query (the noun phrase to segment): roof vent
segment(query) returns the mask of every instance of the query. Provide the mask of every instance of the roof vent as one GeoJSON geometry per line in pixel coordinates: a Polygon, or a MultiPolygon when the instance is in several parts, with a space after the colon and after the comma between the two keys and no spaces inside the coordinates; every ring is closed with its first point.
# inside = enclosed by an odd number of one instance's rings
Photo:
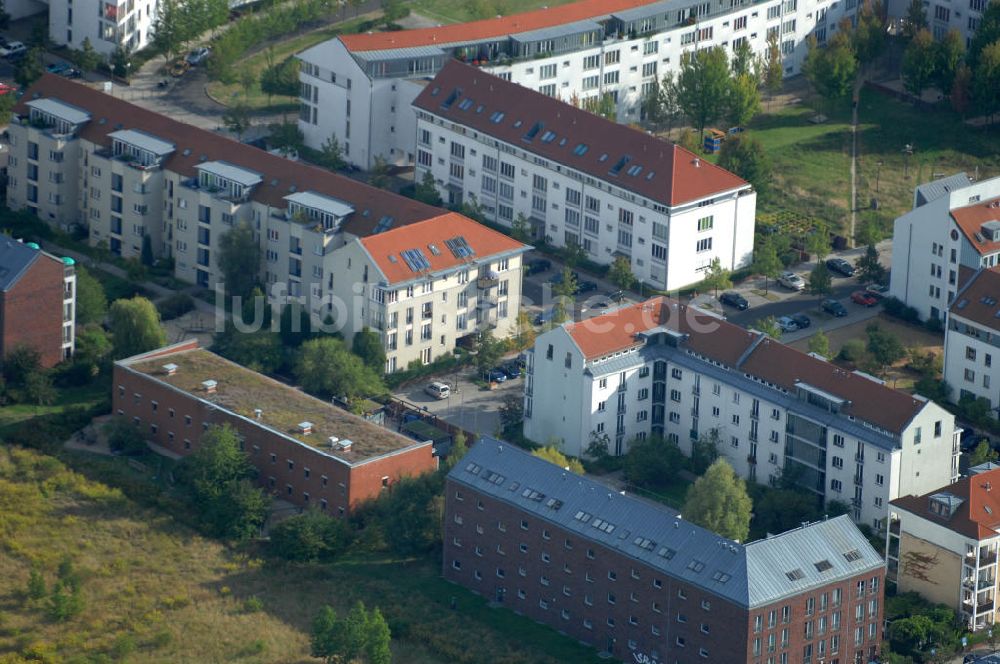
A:
{"type": "Polygon", "coordinates": [[[191,150],[190,148],[186,148],[182,151],[182,155],[185,156],[190,156],[191,152],[191,150]]]}
{"type": "Polygon", "coordinates": [[[699,168],[700,166],[700,159],[696,157],[696,158],[693,159],[692,163],[695,168],[699,168]]]}
{"type": "Polygon", "coordinates": [[[348,439],[344,439],[337,442],[336,448],[341,451],[350,451],[353,445],[353,441],[348,439]]]}
{"type": "Polygon", "coordinates": [[[310,435],[313,431],[313,423],[306,421],[298,423],[297,427],[298,433],[302,435],[310,435]]]}
{"type": "Polygon", "coordinates": [[[328,439],[329,446],[332,448],[336,447],[340,439],[336,436],[329,436],[328,439]]]}
{"type": "Polygon", "coordinates": [[[210,379],[202,382],[201,385],[206,393],[216,393],[218,383],[214,380],[210,379]]]}
{"type": "Polygon", "coordinates": [[[178,369],[178,365],[173,363],[169,363],[162,366],[163,373],[168,376],[175,375],[178,369]]]}
{"type": "Polygon", "coordinates": [[[262,416],[263,412],[261,408],[255,408],[254,411],[254,416],[256,420],[260,421],[262,416]]]}

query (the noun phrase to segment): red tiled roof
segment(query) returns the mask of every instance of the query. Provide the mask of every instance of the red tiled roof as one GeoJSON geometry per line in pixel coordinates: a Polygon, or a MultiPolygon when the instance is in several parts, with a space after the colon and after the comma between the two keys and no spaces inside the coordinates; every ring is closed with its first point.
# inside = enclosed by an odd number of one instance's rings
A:
{"type": "Polygon", "coordinates": [[[985,239],[981,242],[976,237],[984,223],[991,221],[1000,221],[1000,197],[963,207],[952,209],[950,214],[970,243],[980,254],[988,254],[1000,251],[1000,241],[993,242],[985,239]]]}
{"type": "Polygon", "coordinates": [[[121,129],[139,129],[174,144],[176,149],[165,161],[164,167],[186,176],[196,177],[196,166],[204,161],[221,160],[261,173],[263,181],[254,188],[253,198],[272,207],[283,208],[287,204],[282,198],[294,192],[313,191],[345,201],[354,207],[355,211],[344,226],[345,231],[358,235],[368,235],[384,216],[393,216],[394,224],[402,225],[440,215],[440,209],[365,184],[320,168],[287,159],[134,105],[89,87],[56,75],[46,74],[28,89],[14,109],[16,113],[27,114],[26,102],[39,98],[52,98],[81,108],[89,112],[92,119],[79,131],[82,137],[96,144],[111,147],[112,141],[107,135],[121,129]]]}
{"type": "Polygon", "coordinates": [[[414,100],[415,106],[553,161],[613,183],[618,186],[669,206],[673,206],[748,186],[746,181],[677,145],[609,120],[511,82],[505,81],[475,67],[451,59],[414,100]],[[541,126],[529,143],[525,136],[537,123],[541,126]],[[498,124],[490,118],[496,111],[504,114],[498,124]],[[550,130],[556,137],[546,142],[541,139],[550,130]],[[584,154],[575,154],[580,144],[588,146],[584,154]],[[628,175],[629,168],[643,167],[636,175],[628,175]],[[611,168],[620,166],[618,175],[610,175],[611,168]],[[626,156],[631,159],[623,165],[618,162],[626,156]],[[442,108],[446,98],[451,102],[447,108],[442,108]],[[467,98],[472,104],[462,104],[467,98]],[[452,99],[453,91],[459,93],[452,99]]]}
{"type": "Polygon", "coordinates": [[[443,44],[471,42],[515,34],[606,16],[613,13],[658,2],[660,0],[583,0],[574,3],[501,17],[430,28],[349,35],[339,37],[349,51],[362,51],[383,50],[443,44]]]}
{"type": "Polygon", "coordinates": [[[958,295],[950,308],[951,313],[980,324],[995,330],[1000,330],[1000,267],[989,269],[981,270],[958,295]]]}
{"type": "Polygon", "coordinates": [[[467,263],[466,259],[455,255],[445,242],[451,238],[463,237],[474,253],[473,258],[483,258],[501,254],[529,250],[528,246],[459,214],[450,212],[437,217],[359,239],[361,243],[390,284],[411,280],[423,274],[412,271],[400,253],[410,249],[419,249],[430,265],[430,272],[436,272],[467,263]],[[437,253],[429,247],[433,244],[437,253]]]}
{"type": "Polygon", "coordinates": [[[892,504],[963,535],[979,540],[995,537],[1000,528],[1000,469],[995,469],[961,479],[957,482],[921,496],[912,495],[894,499],[892,504]],[[930,511],[930,496],[941,493],[947,493],[964,500],[951,516],[937,514],[930,511]]]}
{"type": "Polygon", "coordinates": [[[794,393],[800,381],[848,401],[842,412],[896,433],[901,431],[926,402],[807,354],[701,311],[665,297],[656,297],[645,302],[623,307],[578,323],[567,324],[565,328],[586,358],[591,360],[643,344],[638,333],[661,327],[688,335],[683,346],[698,354],[794,393]]]}

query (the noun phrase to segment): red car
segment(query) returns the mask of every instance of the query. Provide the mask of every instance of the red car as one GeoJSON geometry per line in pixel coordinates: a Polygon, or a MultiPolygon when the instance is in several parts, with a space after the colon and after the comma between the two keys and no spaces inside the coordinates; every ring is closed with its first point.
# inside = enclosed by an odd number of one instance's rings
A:
{"type": "Polygon", "coordinates": [[[15,92],[16,88],[13,86],[6,84],[0,83],[0,96],[15,92]]]}
{"type": "Polygon", "coordinates": [[[879,301],[871,294],[864,291],[856,291],[851,294],[851,300],[856,303],[868,307],[875,306],[879,301]]]}

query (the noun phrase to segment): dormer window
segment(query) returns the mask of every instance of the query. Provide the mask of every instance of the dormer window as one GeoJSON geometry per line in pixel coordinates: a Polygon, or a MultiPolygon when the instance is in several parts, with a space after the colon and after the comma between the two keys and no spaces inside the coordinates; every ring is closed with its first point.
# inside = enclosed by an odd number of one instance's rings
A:
{"type": "Polygon", "coordinates": [[[214,161],[200,164],[196,167],[198,171],[198,187],[235,202],[242,202],[248,197],[253,187],[262,182],[262,177],[259,173],[221,161],[214,161]]]}
{"type": "Polygon", "coordinates": [[[87,111],[66,103],[50,98],[30,100],[27,104],[29,111],[29,122],[36,127],[51,129],[53,134],[62,135],[70,135],[75,133],[79,126],[89,121],[91,117],[87,111]]]}
{"type": "Polygon", "coordinates": [[[159,166],[165,157],[174,152],[175,148],[173,144],[141,131],[135,130],[119,130],[108,135],[113,140],[112,151],[115,158],[121,159],[132,165],[145,169],[159,166]]]}
{"type": "Polygon", "coordinates": [[[284,198],[288,203],[287,212],[289,219],[303,223],[320,226],[324,232],[337,232],[347,216],[354,212],[354,208],[348,204],[337,199],[313,192],[297,192],[284,198]]]}

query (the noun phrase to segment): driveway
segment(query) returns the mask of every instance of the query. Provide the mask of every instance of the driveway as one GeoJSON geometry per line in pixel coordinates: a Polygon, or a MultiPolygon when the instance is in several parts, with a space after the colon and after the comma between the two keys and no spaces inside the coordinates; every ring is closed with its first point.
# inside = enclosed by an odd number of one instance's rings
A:
{"type": "Polygon", "coordinates": [[[522,400],[524,378],[509,379],[493,390],[485,390],[470,381],[467,372],[458,374],[450,374],[436,377],[417,382],[395,393],[394,396],[441,418],[450,423],[479,435],[496,435],[500,428],[500,410],[506,396],[513,395],[522,400]],[[452,388],[449,399],[439,400],[425,393],[424,388],[427,384],[435,380],[448,383],[452,388]]]}

